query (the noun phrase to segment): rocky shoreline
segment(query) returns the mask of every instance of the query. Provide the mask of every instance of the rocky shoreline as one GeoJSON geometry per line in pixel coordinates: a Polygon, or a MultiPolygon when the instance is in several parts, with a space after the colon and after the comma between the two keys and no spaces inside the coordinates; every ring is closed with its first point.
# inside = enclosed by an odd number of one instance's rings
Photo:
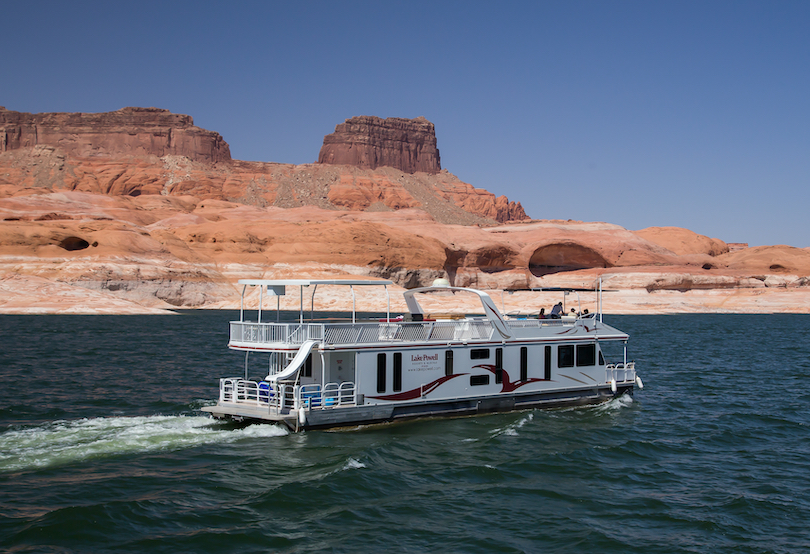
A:
{"type": "MultiPolygon", "coordinates": [[[[0,278],[0,314],[36,315],[51,314],[122,315],[151,314],[174,314],[176,309],[240,310],[239,286],[235,283],[221,284],[217,295],[222,300],[190,306],[174,306],[163,303],[142,301],[145,291],[130,290],[126,295],[48,280],[43,278],[7,273],[0,278]]],[[[749,314],[810,313],[810,290],[782,288],[677,291],[663,290],[649,292],[642,289],[611,290],[604,293],[603,310],[606,314],[647,314],[724,313],[749,314]]],[[[489,294],[505,314],[532,316],[543,306],[548,311],[554,303],[562,300],[561,293],[488,290],[489,294]]],[[[429,311],[452,313],[475,313],[480,311],[480,303],[464,295],[448,296],[430,295],[424,303],[429,311]]],[[[339,291],[321,287],[316,298],[316,310],[351,312],[352,301],[339,291]]],[[[385,312],[387,303],[383,294],[369,297],[357,296],[357,310],[365,312],[385,312]]],[[[567,306],[596,311],[596,293],[579,292],[579,301],[573,294],[566,298],[567,306]]],[[[407,308],[402,300],[403,287],[391,286],[390,292],[392,314],[407,313],[407,308]]],[[[282,300],[282,309],[297,311],[298,299],[291,296],[282,300]]],[[[258,299],[253,297],[248,307],[255,309],[258,299]]],[[[289,274],[289,267],[280,273],[289,274]]]]}

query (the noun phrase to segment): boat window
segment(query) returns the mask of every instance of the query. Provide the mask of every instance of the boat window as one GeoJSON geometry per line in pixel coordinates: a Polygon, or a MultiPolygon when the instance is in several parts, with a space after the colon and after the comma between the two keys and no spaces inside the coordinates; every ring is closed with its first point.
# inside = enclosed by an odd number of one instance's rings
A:
{"type": "Polygon", "coordinates": [[[574,345],[567,345],[565,346],[558,346],[558,361],[557,366],[560,368],[574,367],[574,345]]]}
{"type": "Polygon", "coordinates": [[[304,377],[312,377],[312,354],[310,353],[307,357],[305,362],[303,374],[304,377]]]}
{"type": "Polygon", "coordinates": [[[576,366],[594,366],[596,361],[596,353],[595,344],[586,344],[584,345],[577,345],[576,350],[576,366]]]}
{"type": "Polygon", "coordinates": [[[377,356],[377,393],[384,393],[386,390],[386,353],[379,353],[377,356]]]}
{"type": "Polygon", "coordinates": [[[445,354],[445,374],[448,376],[453,375],[453,350],[448,350],[445,354]]]}
{"type": "Polygon", "coordinates": [[[488,385],[490,380],[490,375],[472,375],[470,378],[470,385],[473,386],[488,385]]]}
{"type": "Polygon", "coordinates": [[[393,372],[393,391],[398,392],[402,390],[402,352],[396,352],[393,356],[393,361],[394,365],[393,372]]]}
{"type": "Polygon", "coordinates": [[[503,377],[503,348],[496,348],[495,359],[495,383],[502,383],[503,377]]]}
{"type": "Polygon", "coordinates": [[[524,381],[528,380],[528,347],[521,347],[520,354],[520,380],[524,381]]]}
{"type": "Polygon", "coordinates": [[[606,365],[601,350],[600,350],[598,355],[599,357],[599,365],[602,366],[606,365]]]}
{"type": "Polygon", "coordinates": [[[490,355],[490,349],[472,349],[470,352],[470,359],[489,359],[490,355]]]}
{"type": "Polygon", "coordinates": [[[544,354],[544,380],[551,380],[551,374],[552,352],[552,347],[546,344],[544,354]]]}

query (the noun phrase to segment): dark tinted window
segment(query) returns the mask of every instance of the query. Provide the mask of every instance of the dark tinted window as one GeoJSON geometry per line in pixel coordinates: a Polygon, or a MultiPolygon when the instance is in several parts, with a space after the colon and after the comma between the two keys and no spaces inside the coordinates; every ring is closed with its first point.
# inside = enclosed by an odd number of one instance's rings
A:
{"type": "Polygon", "coordinates": [[[521,347],[520,354],[520,380],[524,381],[528,380],[528,347],[521,347]]]}
{"type": "Polygon", "coordinates": [[[546,345],[544,351],[544,380],[550,380],[551,378],[552,351],[552,347],[550,345],[546,345]]]}
{"type": "Polygon", "coordinates": [[[453,351],[449,350],[445,354],[445,374],[448,376],[453,374],[453,351]]]}
{"type": "Polygon", "coordinates": [[[490,380],[490,375],[474,375],[470,377],[470,386],[488,385],[490,380]]]}
{"type": "Polygon", "coordinates": [[[596,365],[596,353],[595,344],[587,344],[585,345],[577,345],[576,350],[576,366],[592,366],[596,365]]]}
{"type": "Polygon", "coordinates": [[[394,365],[393,372],[393,391],[397,392],[402,390],[402,353],[398,352],[393,354],[393,361],[394,365]]]}
{"type": "Polygon", "coordinates": [[[377,356],[377,393],[384,393],[386,390],[386,353],[379,353],[377,356]]]}
{"type": "Polygon", "coordinates": [[[565,346],[558,346],[558,362],[557,366],[560,368],[574,367],[574,345],[567,345],[565,346]]]}
{"type": "Polygon", "coordinates": [[[470,351],[470,359],[489,359],[490,355],[490,349],[474,349],[470,351]]]}

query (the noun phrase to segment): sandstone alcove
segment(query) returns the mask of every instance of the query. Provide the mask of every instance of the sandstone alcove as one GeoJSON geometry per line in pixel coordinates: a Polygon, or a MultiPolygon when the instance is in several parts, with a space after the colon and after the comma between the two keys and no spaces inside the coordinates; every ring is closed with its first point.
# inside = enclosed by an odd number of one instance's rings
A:
{"type": "Polygon", "coordinates": [[[529,269],[533,275],[539,277],[547,274],[591,268],[605,268],[611,266],[597,251],[577,243],[553,243],[538,248],[532,255],[529,262],[529,269]]]}
{"type": "Polygon", "coordinates": [[[70,251],[74,251],[86,249],[90,246],[89,242],[79,237],[71,236],[63,239],[59,244],[60,247],[66,250],[70,251]]]}
{"type": "Polygon", "coordinates": [[[476,267],[487,273],[492,273],[514,269],[515,265],[512,261],[517,252],[508,247],[500,245],[491,245],[475,249],[467,255],[466,266],[476,267]]]}

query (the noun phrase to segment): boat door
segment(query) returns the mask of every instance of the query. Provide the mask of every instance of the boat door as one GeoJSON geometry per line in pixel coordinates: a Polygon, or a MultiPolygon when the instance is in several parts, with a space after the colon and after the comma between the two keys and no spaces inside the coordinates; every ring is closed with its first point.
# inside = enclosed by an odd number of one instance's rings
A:
{"type": "Polygon", "coordinates": [[[329,354],[330,358],[328,365],[327,382],[337,383],[340,384],[344,382],[356,382],[355,352],[335,352],[329,354]]]}

